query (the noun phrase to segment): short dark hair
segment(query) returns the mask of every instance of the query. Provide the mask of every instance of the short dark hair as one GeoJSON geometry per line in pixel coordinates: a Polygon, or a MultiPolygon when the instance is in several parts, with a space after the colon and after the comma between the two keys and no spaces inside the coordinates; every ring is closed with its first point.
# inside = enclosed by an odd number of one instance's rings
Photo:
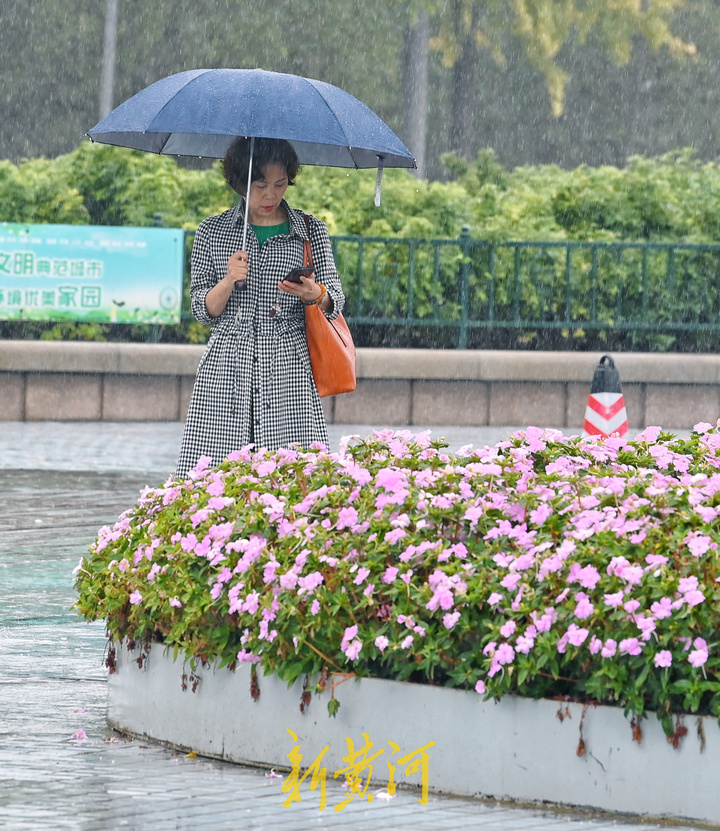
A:
{"type": "MultiPolygon", "coordinates": [[[[287,173],[289,185],[293,185],[295,178],[301,167],[295,150],[288,141],[280,139],[255,138],[254,143],[252,171],[252,182],[263,178],[266,167],[270,164],[279,164],[283,166],[287,173]]],[[[250,157],[250,138],[240,137],[233,141],[227,151],[222,163],[225,178],[229,186],[238,193],[244,196],[247,190],[248,172],[250,157]]]]}

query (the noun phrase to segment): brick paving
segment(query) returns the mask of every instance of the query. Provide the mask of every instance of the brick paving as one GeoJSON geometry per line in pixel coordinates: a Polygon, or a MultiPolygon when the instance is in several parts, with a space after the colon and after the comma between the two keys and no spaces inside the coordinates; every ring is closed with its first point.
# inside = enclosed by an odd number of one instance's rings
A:
{"type": "MultiPolygon", "coordinates": [[[[178,424],[8,423],[0,425],[0,783],[0,829],[68,829],[90,831],[121,829],[255,829],[293,831],[322,828],[357,830],[384,829],[519,831],[581,831],[631,831],[638,827],[626,818],[503,805],[492,802],[431,796],[428,806],[418,805],[414,791],[403,790],[391,801],[353,803],[337,814],[332,808],[345,796],[339,785],[328,781],[328,807],[320,813],[318,794],[303,790],[302,802],[283,808],[282,778],[269,778],[266,771],[184,755],[148,742],[129,740],[110,731],[106,722],[106,671],[103,666],[105,643],[103,625],[80,622],[70,608],[74,599],[71,571],[100,525],[112,521],[133,502],[143,485],[159,483],[173,468],[181,430],[178,424]],[[88,738],[74,738],[81,729],[88,738]]],[[[465,428],[434,428],[433,435],[446,435],[453,445],[494,443],[507,432],[507,428],[492,430],[465,428]]],[[[369,432],[336,427],[331,434],[331,443],[347,432],[369,432]]],[[[662,827],[644,824],[645,830],[662,827]]]]}

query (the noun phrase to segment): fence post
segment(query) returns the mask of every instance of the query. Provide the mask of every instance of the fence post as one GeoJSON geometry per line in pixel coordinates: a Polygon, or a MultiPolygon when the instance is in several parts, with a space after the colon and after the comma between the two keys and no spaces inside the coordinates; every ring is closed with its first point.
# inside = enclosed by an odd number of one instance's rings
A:
{"type": "Polygon", "coordinates": [[[460,301],[460,323],[458,333],[457,349],[467,349],[467,342],[469,291],[470,253],[471,244],[470,229],[468,225],[463,225],[459,239],[459,244],[462,255],[462,262],[460,270],[459,303],[460,301]]]}

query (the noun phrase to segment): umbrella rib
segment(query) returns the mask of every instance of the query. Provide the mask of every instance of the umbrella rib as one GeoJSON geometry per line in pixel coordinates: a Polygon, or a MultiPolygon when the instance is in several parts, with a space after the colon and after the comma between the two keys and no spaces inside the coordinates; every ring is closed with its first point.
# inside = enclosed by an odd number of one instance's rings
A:
{"type": "MultiPolygon", "coordinates": [[[[174,93],[172,97],[167,100],[163,105],[154,115],[151,123],[149,127],[162,115],[164,111],[172,102],[179,93],[185,90],[206,74],[212,70],[205,69],[200,71],[179,90],[174,93]]],[[[164,149],[173,133],[171,131],[168,135],[168,139],[163,144],[162,149],[164,149]]],[[[154,132],[151,130],[145,130],[144,132],[154,132]]]]}
{"type": "Polygon", "coordinates": [[[325,106],[334,118],[344,137],[346,142],[345,146],[353,162],[355,169],[359,169],[359,166],[352,151],[353,147],[349,141],[343,125],[334,110],[325,97],[310,79],[302,77],[302,80],[312,88],[322,101],[325,106]]]}

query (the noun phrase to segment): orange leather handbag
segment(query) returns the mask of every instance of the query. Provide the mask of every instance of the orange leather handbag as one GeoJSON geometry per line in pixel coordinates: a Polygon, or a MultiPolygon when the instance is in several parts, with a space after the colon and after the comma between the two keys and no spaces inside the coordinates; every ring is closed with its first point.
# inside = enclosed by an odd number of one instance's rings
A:
{"type": "MultiPolygon", "coordinates": [[[[352,337],[346,322],[341,314],[333,320],[328,319],[318,304],[305,306],[305,328],[313,375],[318,392],[321,397],[354,391],[356,387],[356,351],[352,337]]],[[[311,243],[309,239],[304,244],[304,266],[313,267],[313,260],[311,243]]],[[[306,214],[305,223],[310,237],[310,222],[306,214]]]]}

